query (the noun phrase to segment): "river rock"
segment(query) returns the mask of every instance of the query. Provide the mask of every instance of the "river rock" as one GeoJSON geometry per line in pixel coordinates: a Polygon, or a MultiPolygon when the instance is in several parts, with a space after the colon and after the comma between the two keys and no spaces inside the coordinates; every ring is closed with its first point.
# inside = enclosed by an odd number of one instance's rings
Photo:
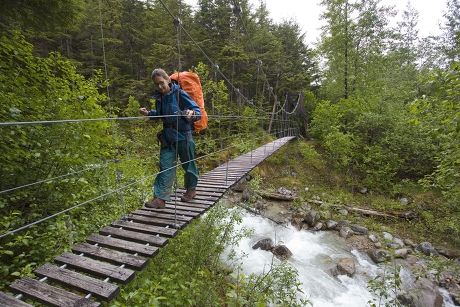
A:
{"type": "Polygon", "coordinates": [[[378,237],[374,234],[370,234],[368,237],[370,241],[371,241],[374,243],[380,242],[379,241],[378,237]]]}
{"type": "Polygon", "coordinates": [[[405,206],[409,204],[409,202],[408,198],[404,197],[403,197],[399,199],[400,204],[405,206]]]}
{"type": "Polygon", "coordinates": [[[351,223],[347,220],[340,220],[337,224],[336,229],[339,230],[343,227],[347,226],[351,223]]]}
{"type": "Polygon", "coordinates": [[[250,192],[248,188],[244,188],[244,190],[243,190],[241,199],[244,203],[245,202],[249,201],[251,194],[250,196],[250,192]]]}
{"type": "Polygon", "coordinates": [[[257,243],[251,247],[254,249],[258,249],[259,248],[262,250],[269,251],[273,249],[274,242],[273,241],[271,238],[265,238],[260,240],[257,243]]]}
{"type": "Polygon", "coordinates": [[[337,270],[339,274],[343,275],[347,275],[351,277],[352,277],[355,272],[355,263],[353,259],[351,258],[344,258],[340,260],[337,265],[337,270]]]}
{"type": "Polygon", "coordinates": [[[440,254],[450,259],[453,259],[460,258],[460,251],[458,250],[451,249],[443,247],[437,247],[436,249],[439,253],[440,254]]]}
{"type": "Polygon", "coordinates": [[[301,230],[303,226],[303,218],[301,217],[294,217],[291,219],[291,223],[297,230],[301,230]]]}
{"type": "Polygon", "coordinates": [[[326,223],[326,228],[331,230],[335,229],[338,223],[336,221],[332,220],[328,220],[326,223]]]}
{"type": "Polygon", "coordinates": [[[294,192],[283,187],[279,187],[281,188],[278,188],[277,192],[282,195],[290,196],[294,196],[294,192]]]}
{"type": "Polygon", "coordinates": [[[416,244],[411,240],[406,238],[406,239],[403,240],[404,244],[413,248],[417,247],[416,246],[416,244]]]}
{"type": "Polygon", "coordinates": [[[401,239],[394,237],[392,243],[396,244],[397,245],[402,248],[403,247],[405,246],[404,242],[401,239]]]}
{"type": "Polygon", "coordinates": [[[322,222],[317,222],[311,230],[316,231],[318,231],[322,229],[324,225],[322,222]]]}
{"type": "Polygon", "coordinates": [[[358,225],[353,224],[353,225],[350,226],[350,227],[356,234],[360,235],[364,235],[368,234],[368,229],[366,227],[358,225]]]}
{"type": "Polygon", "coordinates": [[[339,209],[338,212],[340,215],[347,216],[348,215],[348,211],[345,209],[339,209]]]}
{"type": "Polygon", "coordinates": [[[397,297],[404,306],[417,307],[443,307],[443,298],[439,290],[433,282],[425,278],[421,278],[415,282],[413,289],[409,291],[398,294],[397,297]]]}
{"type": "Polygon", "coordinates": [[[383,247],[381,246],[383,246],[381,242],[376,242],[375,241],[374,246],[379,249],[383,247]]]}
{"type": "Polygon", "coordinates": [[[392,242],[390,242],[386,244],[387,247],[393,249],[399,249],[400,247],[400,245],[392,242]]]}
{"type": "Polygon", "coordinates": [[[341,227],[339,231],[339,235],[344,238],[346,239],[347,238],[353,235],[353,233],[352,228],[344,226],[346,227],[341,227]]]}
{"type": "Polygon", "coordinates": [[[399,249],[395,250],[394,254],[396,258],[403,258],[403,259],[407,258],[407,257],[409,253],[409,249],[405,248],[401,248],[403,249],[399,249]]]}
{"type": "Polygon", "coordinates": [[[319,221],[320,217],[319,213],[318,213],[314,210],[310,210],[306,215],[304,219],[306,223],[310,226],[313,226],[319,221]]]}
{"type": "Polygon", "coordinates": [[[284,245],[277,245],[279,246],[275,246],[272,250],[273,254],[278,258],[282,260],[286,260],[290,258],[293,255],[291,251],[284,245]]]}
{"type": "Polygon", "coordinates": [[[415,249],[420,252],[421,252],[426,255],[430,256],[435,255],[439,255],[439,254],[433,246],[428,242],[423,242],[418,245],[417,245],[415,249]]]}
{"type": "Polygon", "coordinates": [[[378,249],[376,250],[371,250],[368,254],[371,259],[376,263],[380,263],[385,261],[389,256],[388,252],[386,250],[382,249],[378,249]]]}
{"type": "Polygon", "coordinates": [[[393,240],[393,236],[389,233],[388,232],[384,232],[382,233],[384,240],[388,241],[392,241],[393,240]]]}

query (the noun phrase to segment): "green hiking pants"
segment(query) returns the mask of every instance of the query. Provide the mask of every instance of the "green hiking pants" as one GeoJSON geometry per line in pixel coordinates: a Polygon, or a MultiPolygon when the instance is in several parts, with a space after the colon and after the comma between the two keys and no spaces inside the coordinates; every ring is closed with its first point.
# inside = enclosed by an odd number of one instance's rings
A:
{"type": "Polygon", "coordinates": [[[176,171],[176,156],[178,155],[185,173],[184,179],[185,189],[195,188],[197,185],[199,174],[195,160],[195,144],[192,138],[191,140],[177,141],[177,154],[176,151],[176,145],[175,143],[171,146],[160,149],[160,172],[155,179],[153,187],[154,196],[164,200],[170,200],[171,189],[174,182],[176,171]]]}

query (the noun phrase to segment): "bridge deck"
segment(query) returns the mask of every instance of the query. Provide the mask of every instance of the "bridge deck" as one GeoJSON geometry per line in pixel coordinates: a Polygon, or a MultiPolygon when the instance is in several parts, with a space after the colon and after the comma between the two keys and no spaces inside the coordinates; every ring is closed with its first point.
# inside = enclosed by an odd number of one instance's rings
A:
{"type": "MultiPolygon", "coordinates": [[[[235,184],[245,175],[264,160],[294,137],[284,137],[260,147],[253,151],[242,155],[200,176],[198,184],[196,197],[190,202],[181,202],[179,197],[185,190],[179,189],[177,195],[172,195],[172,200],[166,203],[166,209],[159,209],[141,208],[132,212],[122,219],[114,222],[100,230],[99,234],[93,234],[88,237],[86,242],[75,245],[72,249],[73,254],[67,252],[55,258],[55,264],[47,263],[35,270],[36,275],[42,277],[40,280],[25,278],[17,280],[10,285],[12,291],[35,301],[55,306],[100,306],[99,302],[95,301],[91,297],[105,301],[113,299],[119,292],[119,283],[127,283],[134,277],[135,271],[143,268],[151,257],[184,227],[190,222],[215,205],[227,190],[235,184]],[[53,281],[53,285],[46,283],[47,280],[53,281]]],[[[31,306],[10,295],[0,292],[0,306],[31,306]]]]}

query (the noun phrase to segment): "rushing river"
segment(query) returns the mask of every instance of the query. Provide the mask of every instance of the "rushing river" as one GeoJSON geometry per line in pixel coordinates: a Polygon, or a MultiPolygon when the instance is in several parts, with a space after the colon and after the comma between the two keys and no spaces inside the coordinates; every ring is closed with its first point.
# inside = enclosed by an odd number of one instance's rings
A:
{"type": "MultiPolygon", "coordinates": [[[[242,239],[235,251],[240,255],[244,254],[242,268],[245,274],[266,272],[272,260],[272,253],[258,249],[253,251],[252,246],[262,238],[271,238],[277,244],[284,244],[292,251],[293,255],[288,261],[297,270],[305,297],[316,307],[352,307],[369,306],[368,302],[374,298],[367,288],[368,280],[378,274],[380,268],[374,264],[364,255],[357,251],[348,251],[344,240],[334,232],[323,231],[319,232],[299,231],[292,226],[280,226],[262,217],[243,212],[243,221],[238,227],[252,228],[254,232],[250,238],[242,239]],[[356,265],[356,272],[352,278],[345,275],[340,275],[335,279],[329,272],[339,260],[346,257],[354,258],[356,265]]],[[[454,306],[445,302],[444,306],[454,306]]]]}

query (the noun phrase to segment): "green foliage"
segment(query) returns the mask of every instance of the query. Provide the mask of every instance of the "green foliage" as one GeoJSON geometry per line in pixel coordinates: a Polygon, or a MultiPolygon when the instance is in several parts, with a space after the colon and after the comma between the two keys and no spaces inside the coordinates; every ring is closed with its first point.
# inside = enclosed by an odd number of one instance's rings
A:
{"type": "Polygon", "coordinates": [[[396,297],[400,290],[402,285],[401,280],[400,271],[401,267],[394,264],[391,268],[384,267],[382,274],[370,280],[368,284],[368,287],[371,293],[372,293],[377,297],[372,300],[368,302],[371,307],[378,307],[382,306],[389,307],[398,307],[402,305],[396,297]]]}
{"type": "MultiPolygon", "coordinates": [[[[116,188],[133,182],[132,178],[140,178],[145,175],[145,162],[136,158],[126,159],[127,153],[117,148],[126,140],[115,123],[101,120],[86,122],[3,126],[1,135],[0,162],[3,177],[0,188],[4,190],[40,181],[42,183],[4,193],[0,196],[0,234],[4,233],[112,191],[116,188]],[[74,175],[64,176],[74,171],[74,175]]],[[[99,74],[88,80],[77,73],[74,64],[54,53],[45,58],[32,55],[32,46],[16,33],[11,35],[3,35],[0,39],[0,96],[3,102],[0,117],[1,121],[32,121],[108,117],[101,105],[106,97],[98,92],[101,81],[99,74]]],[[[15,277],[32,274],[34,268],[108,223],[130,210],[134,209],[145,196],[136,189],[146,186],[146,181],[142,181],[131,187],[87,204],[55,218],[1,239],[0,257],[2,262],[0,287],[2,288],[15,277]]]]}

